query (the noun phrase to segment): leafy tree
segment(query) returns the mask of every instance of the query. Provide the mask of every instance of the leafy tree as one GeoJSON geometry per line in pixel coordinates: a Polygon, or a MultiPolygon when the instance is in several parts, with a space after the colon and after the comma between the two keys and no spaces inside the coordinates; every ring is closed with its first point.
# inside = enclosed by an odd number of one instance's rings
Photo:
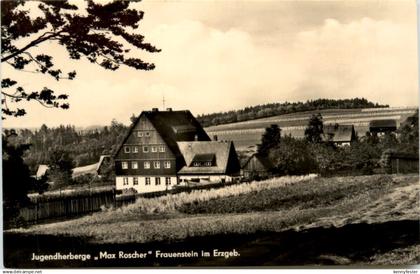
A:
{"type": "Polygon", "coordinates": [[[137,120],[137,116],[133,113],[131,117],[130,118],[131,125],[133,125],[137,120]]]}
{"type": "MultiPolygon", "coordinates": [[[[152,53],[161,51],[152,45],[144,41],[144,36],[135,31],[143,17],[144,12],[129,8],[131,2],[139,1],[117,0],[104,4],[99,4],[90,0],[86,2],[86,9],[82,11],[75,5],[66,0],[42,0],[37,2],[31,1],[18,0],[16,1],[1,1],[1,58],[2,64],[8,64],[16,70],[22,72],[27,71],[48,75],[58,81],[62,79],[74,79],[77,71],[64,72],[54,64],[53,57],[46,52],[41,54],[35,53],[33,49],[47,42],[54,41],[67,50],[70,59],[78,60],[83,57],[92,63],[97,64],[106,69],[115,70],[124,65],[140,70],[154,70],[154,64],[145,62],[139,58],[137,54],[129,54],[132,47],[152,53]],[[34,9],[33,5],[37,5],[40,14],[34,18],[36,13],[29,12],[34,9]],[[27,42],[23,45],[18,45],[22,40],[27,42]]],[[[45,87],[41,90],[27,90],[14,79],[4,77],[1,82],[2,104],[3,119],[8,116],[18,117],[27,114],[25,109],[14,106],[17,101],[36,101],[45,107],[66,109],[70,106],[66,101],[68,94],[57,94],[52,89],[45,87]]]]}
{"type": "Polygon", "coordinates": [[[16,136],[14,132],[6,132],[2,136],[3,182],[3,214],[6,227],[13,225],[13,222],[18,221],[17,217],[19,216],[20,208],[30,205],[30,201],[27,195],[29,191],[34,190],[41,192],[45,190],[47,186],[44,179],[38,181],[34,178],[30,176],[30,172],[28,166],[24,163],[23,156],[26,151],[30,148],[30,144],[16,144],[15,140],[16,136]]]}
{"type": "Polygon", "coordinates": [[[365,140],[368,144],[373,145],[373,146],[378,144],[380,140],[379,139],[376,132],[372,133],[368,131],[367,131],[365,135],[365,140]]]}
{"type": "Polygon", "coordinates": [[[281,130],[278,126],[277,124],[272,124],[271,126],[266,128],[264,134],[262,135],[261,144],[258,145],[258,150],[257,152],[262,155],[266,155],[270,149],[279,145],[280,143],[281,134],[281,130]]]}
{"type": "Polygon", "coordinates": [[[317,115],[313,114],[310,119],[304,133],[305,134],[305,138],[308,142],[313,143],[319,143],[322,141],[323,127],[323,120],[322,116],[319,112],[317,115]]]}
{"type": "Polygon", "coordinates": [[[273,163],[275,168],[275,172],[280,175],[293,175],[308,174],[312,172],[316,172],[316,162],[309,151],[308,146],[306,142],[302,140],[295,139],[289,136],[286,136],[281,138],[280,144],[269,151],[269,160],[273,163]]]}
{"type": "Polygon", "coordinates": [[[73,183],[72,176],[72,170],[74,167],[74,163],[68,152],[64,151],[60,149],[55,149],[50,153],[48,162],[49,170],[49,180],[53,182],[56,188],[66,186],[73,183]]]}
{"type": "Polygon", "coordinates": [[[399,137],[400,144],[399,147],[399,151],[418,154],[419,152],[419,113],[417,109],[417,112],[412,116],[408,118],[406,122],[401,125],[397,132],[400,136],[399,137]]]}

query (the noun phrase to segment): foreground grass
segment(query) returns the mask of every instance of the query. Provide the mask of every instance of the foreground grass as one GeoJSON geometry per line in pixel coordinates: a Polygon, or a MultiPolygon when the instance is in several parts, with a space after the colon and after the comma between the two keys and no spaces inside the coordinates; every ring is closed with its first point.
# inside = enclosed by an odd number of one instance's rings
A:
{"type": "Polygon", "coordinates": [[[175,241],[195,236],[201,236],[236,233],[241,234],[250,234],[259,231],[271,231],[276,232],[292,229],[300,230],[311,227],[328,226],[340,226],[348,223],[369,222],[380,222],[418,218],[417,197],[420,190],[417,175],[396,176],[385,175],[326,178],[311,178],[292,184],[269,182],[260,182],[264,187],[247,188],[241,185],[242,191],[232,192],[225,190],[215,196],[215,190],[208,190],[197,193],[169,195],[159,198],[139,200],[140,202],[126,207],[98,213],[75,220],[52,224],[34,226],[27,229],[18,229],[13,232],[88,237],[95,243],[124,243],[133,242],[142,243],[156,241],[175,241]],[[190,208],[200,208],[201,203],[211,206],[213,202],[221,204],[216,211],[207,211],[203,214],[198,214],[190,208]],[[157,205],[160,201],[164,205],[151,210],[150,204],[157,205]],[[255,202],[260,198],[264,198],[262,203],[255,202]],[[219,210],[225,206],[227,210],[219,210]],[[184,209],[189,207],[190,211],[184,209]]]}

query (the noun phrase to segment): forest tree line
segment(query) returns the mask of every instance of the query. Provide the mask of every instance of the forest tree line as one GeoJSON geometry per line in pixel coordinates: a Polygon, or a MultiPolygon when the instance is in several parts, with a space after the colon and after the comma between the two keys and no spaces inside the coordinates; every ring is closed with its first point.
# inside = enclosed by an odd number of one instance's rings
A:
{"type": "Polygon", "coordinates": [[[76,167],[97,163],[101,155],[112,155],[118,147],[128,130],[127,126],[115,120],[113,120],[109,126],[104,126],[89,130],[78,130],[74,126],[66,125],[68,126],[61,125],[58,127],[48,127],[44,124],[37,130],[22,129],[17,131],[17,142],[21,144],[30,144],[29,148],[26,152],[23,157],[32,174],[36,173],[37,165],[49,163],[54,152],[59,151],[66,152],[73,162],[76,167]]]}
{"type": "Polygon", "coordinates": [[[371,102],[364,98],[355,98],[351,99],[323,99],[309,100],[305,102],[294,102],[274,103],[252,106],[243,109],[224,112],[219,112],[215,113],[198,115],[197,118],[203,127],[207,127],[212,126],[229,123],[232,123],[268,117],[305,111],[321,110],[328,109],[347,109],[370,108],[374,108],[389,107],[389,105],[383,105],[371,102]]]}

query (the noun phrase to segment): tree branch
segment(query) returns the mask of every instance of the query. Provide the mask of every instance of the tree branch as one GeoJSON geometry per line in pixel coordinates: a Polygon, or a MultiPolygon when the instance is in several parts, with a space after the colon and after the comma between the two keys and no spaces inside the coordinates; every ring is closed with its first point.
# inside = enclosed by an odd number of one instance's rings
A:
{"type": "Polygon", "coordinates": [[[28,49],[41,43],[45,41],[55,37],[61,34],[64,31],[61,31],[57,32],[47,32],[43,34],[39,37],[28,44],[22,48],[17,50],[14,52],[8,55],[9,56],[2,57],[1,62],[4,62],[10,59],[15,57],[24,52],[28,49]],[[49,34],[51,35],[46,35],[49,34]]]}

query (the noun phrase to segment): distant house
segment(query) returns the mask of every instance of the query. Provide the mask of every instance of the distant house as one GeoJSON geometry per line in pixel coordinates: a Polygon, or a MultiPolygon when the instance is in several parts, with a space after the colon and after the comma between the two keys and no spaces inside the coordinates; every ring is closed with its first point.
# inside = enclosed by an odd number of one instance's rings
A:
{"type": "Polygon", "coordinates": [[[397,129],[397,121],[393,119],[385,119],[381,120],[374,120],[370,121],[369,126],[369,130],[371,133],[382,134],[391,132],[395,132],[397,129]]]}
{"type": "Polygon", "coordinates": [[[234,147],[233,142],[215,141],[205,141],[201,142],[177,142],[177,143],[185,161],[185,166],[180,169],[178,173],[180,183],[191,182],[231,182],[236,177],[240,175],[240,164],[234,147]]]}
{"type": "Polygon", "coordinates": [[[356,140],[356,135],[355,130],[353,125],[333,124],[326,124],[323,128],[323,140],[326,142],[331,142],[339,146],[342,146],[349,145],[354,141],[356,140]]]}
{"type": "Polygon", "coordinates": [[[241,171],[242,175],[246,178],[260,177],[261,178],[268,177],[272,175],[272,171],[274,167],[273,163],[265,156],[255,153],[245,160],[241,167],[241,171]]]}
{"type": "Polygon", "coordinates": [[[109,168],[110,163],[112,159],[111,160],[111,155],[101,155],[98,164],[97,162],[96,171],[97,175],[100,176],[104,174],[104,171],[105,173],[108,166],[109,168]]]}
{"type": "MultiPolygon", "coordinates": [[[[94,176],[99,175],[100,175],[105,164],[110,162],[109,161],[111,160],[110,155],[104,155],[100,156],[99,162],[93,164],[82,166],[76,167],[72,169],[72,177],[73,179],[80,176],[90,174],[94,176]]],[[[41,164],[43,165],[39,165],[35,176],[38,179],[45,175],[48,175],[49,166],[47,165],[41,164]]]]}
{"type": "Polygon", "coordinates": [[[36,179],[40,179],[42,176],[47,175],[48,175],[48,171],[49,169],[48,165],[42,164],[40,165],[39,165],[37,170],[36,173],[35,177],[36,179]]]}
{"type": "Polygon", "coordinates": [[[89,174],[94,176],[97,175],[97,171],[96,173],[98,163],[94,163],[94,164],[77,167],[73,168],[72,177],[73,179],[80,176],[87,175],[89,174]]]}
{"type": "MultiPolygon", "coordinates": [[[[228,147],[228,144],[216,145],[220,142],[211,142],[210,138],[190,111],[174,111],[170,109],[163,111],[155,109],[151,111],[143,111],[132,125],[123,141],[114,156],[116,179],[116,190],[133,188],[139,193],[156,192],[168,190],[181,183],[181,179],[185,180],[206,178],[223,181],[229,180],[235,174],[231,170],[230,157],[225,157],[223,146],[228,147]],[[188,144],[195,149],[189,151],[184,149],[188,144]],[[197,169],[190,169],[190,165],[194,161],[197,169]],[[204,172],[195,172],[199,169],[204,172]],[[197,165],[205,165],[200,167],[197,165]]],[[[233,145],[229,145],[229,153],[234,149],[233,145]]],[[[232,158],[236,158],[236,152],[234,152],[232,158]]]]}

